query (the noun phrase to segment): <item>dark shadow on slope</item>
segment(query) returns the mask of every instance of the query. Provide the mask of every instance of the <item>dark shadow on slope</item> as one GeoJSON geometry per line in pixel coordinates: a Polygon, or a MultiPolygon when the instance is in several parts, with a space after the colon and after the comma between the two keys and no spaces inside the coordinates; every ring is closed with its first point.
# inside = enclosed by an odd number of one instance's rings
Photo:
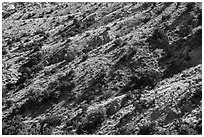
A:
{"type": "Polygon", "coordinates": [[[172,45],[176,48],[172,50],[170,57],[167,58],[162,60],[160,63],[161,65],[165,65],[167,67],[165,71],[163,76],[164,78],[174,76],[172,75],[177,74],[184,70],[189,69],[187,68],[193,67],[199,64],[202,64],[202,29],[197,29],[199,30],[196,30],[195,34],[194,34],[189,38],[185,40],[181,39],[172,45]]]}
{"type": "Polygon", "coordinates": [[[171,44],[169,44],[169,40],[164,31],[163,31],[159,28],[155,29],[152,35],[146,40],[148,41],[150,50],[154,51],[156,49],[161,49],[164,51],[164,55],[158,60],[160,65],[160,66],[165,68],[165,70],[163,73],[163,78],[171,77],[172,76],[184,70],[202,63],[202,30],[201,26],[199,26],[193,29],[191,25],[191,21],[188,22],[190,23],[184,24],[185,25],[184,29],[179,30],[179,33],[183,33],[181,34],[188,33],[184,36],[181,36],[181,38],[171,44]]]}

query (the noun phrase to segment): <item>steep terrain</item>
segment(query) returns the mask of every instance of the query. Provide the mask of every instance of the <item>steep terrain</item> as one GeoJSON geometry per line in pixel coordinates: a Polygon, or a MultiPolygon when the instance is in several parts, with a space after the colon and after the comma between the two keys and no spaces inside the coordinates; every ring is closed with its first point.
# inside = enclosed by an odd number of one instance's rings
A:
{"type": "Polygon", "coordinates": [[[185,134],[202,134],[202,35],[202,3],[111,3],[27,3],[18,2],[14,3],[3,3],[2,24],[2,96],[2,134],[96,134],[101,135],[108,134],[128,134],[166,134],[170,135],[185,134]]]}

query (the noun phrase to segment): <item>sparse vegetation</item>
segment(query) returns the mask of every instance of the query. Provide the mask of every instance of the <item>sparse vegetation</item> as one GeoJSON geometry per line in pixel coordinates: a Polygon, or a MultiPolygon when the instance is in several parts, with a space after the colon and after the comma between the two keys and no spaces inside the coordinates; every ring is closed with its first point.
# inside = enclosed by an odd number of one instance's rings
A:
{"type": "Polygon", "coordinates": [[[22,121],[22,116],[18,115],[16,116],[15,116],[11,119],[8,121],[4,119],[2,122],[2,134],[5,135],[20,135],[27,134],[27,131],[26,126],[22,121]]]}
{"type": "Polygon", "coordinates": [[[3,2],[2,21],[2,101],[2,130],[4,135],[74,135],[78,134],[83,135],[87,134],[104,135],[114,134],[125,135],[178,135],[183,134],[192,135],[202,134],[202,37],[202,3],[196,2],[111,2],[102,2],[98,3],[88,2],[84,3],[78,2],[71,3],[67,2],[3,2]]]}

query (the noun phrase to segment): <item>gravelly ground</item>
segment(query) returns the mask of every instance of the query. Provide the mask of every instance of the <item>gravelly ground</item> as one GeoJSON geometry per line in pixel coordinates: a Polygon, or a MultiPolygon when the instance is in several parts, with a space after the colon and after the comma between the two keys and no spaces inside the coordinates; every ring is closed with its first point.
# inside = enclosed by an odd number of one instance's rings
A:
{"type": "Polygon", "coordinates": [[[70,134],[129,135],[133,134],[154,135],[202,134],[202,19],[202,3],[187,3],[183,2],[171,3],[132,3],[128,2],[118,3],[24,3],[21,2],[10,3],[4,2],[2,16],[2,119],[2,134],[70,134]]]}

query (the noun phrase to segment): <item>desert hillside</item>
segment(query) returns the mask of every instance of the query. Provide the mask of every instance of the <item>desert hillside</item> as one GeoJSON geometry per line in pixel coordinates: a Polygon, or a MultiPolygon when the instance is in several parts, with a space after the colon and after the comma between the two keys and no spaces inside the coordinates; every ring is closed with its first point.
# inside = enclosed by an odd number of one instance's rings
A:
{"type": "Polygon", "coordinates": [[[21,2],[9,3],[3,2],[2,7],[2,128],[2,134],[53,135],[83,135],[87,134],[102,135],[177,135],[187,134],[192,135],[202,134],[202,3],[169,2],[165,3],[159,2],[155,3],[129,2],[100,3],[42,2],[25,3],[21,2]]]}

